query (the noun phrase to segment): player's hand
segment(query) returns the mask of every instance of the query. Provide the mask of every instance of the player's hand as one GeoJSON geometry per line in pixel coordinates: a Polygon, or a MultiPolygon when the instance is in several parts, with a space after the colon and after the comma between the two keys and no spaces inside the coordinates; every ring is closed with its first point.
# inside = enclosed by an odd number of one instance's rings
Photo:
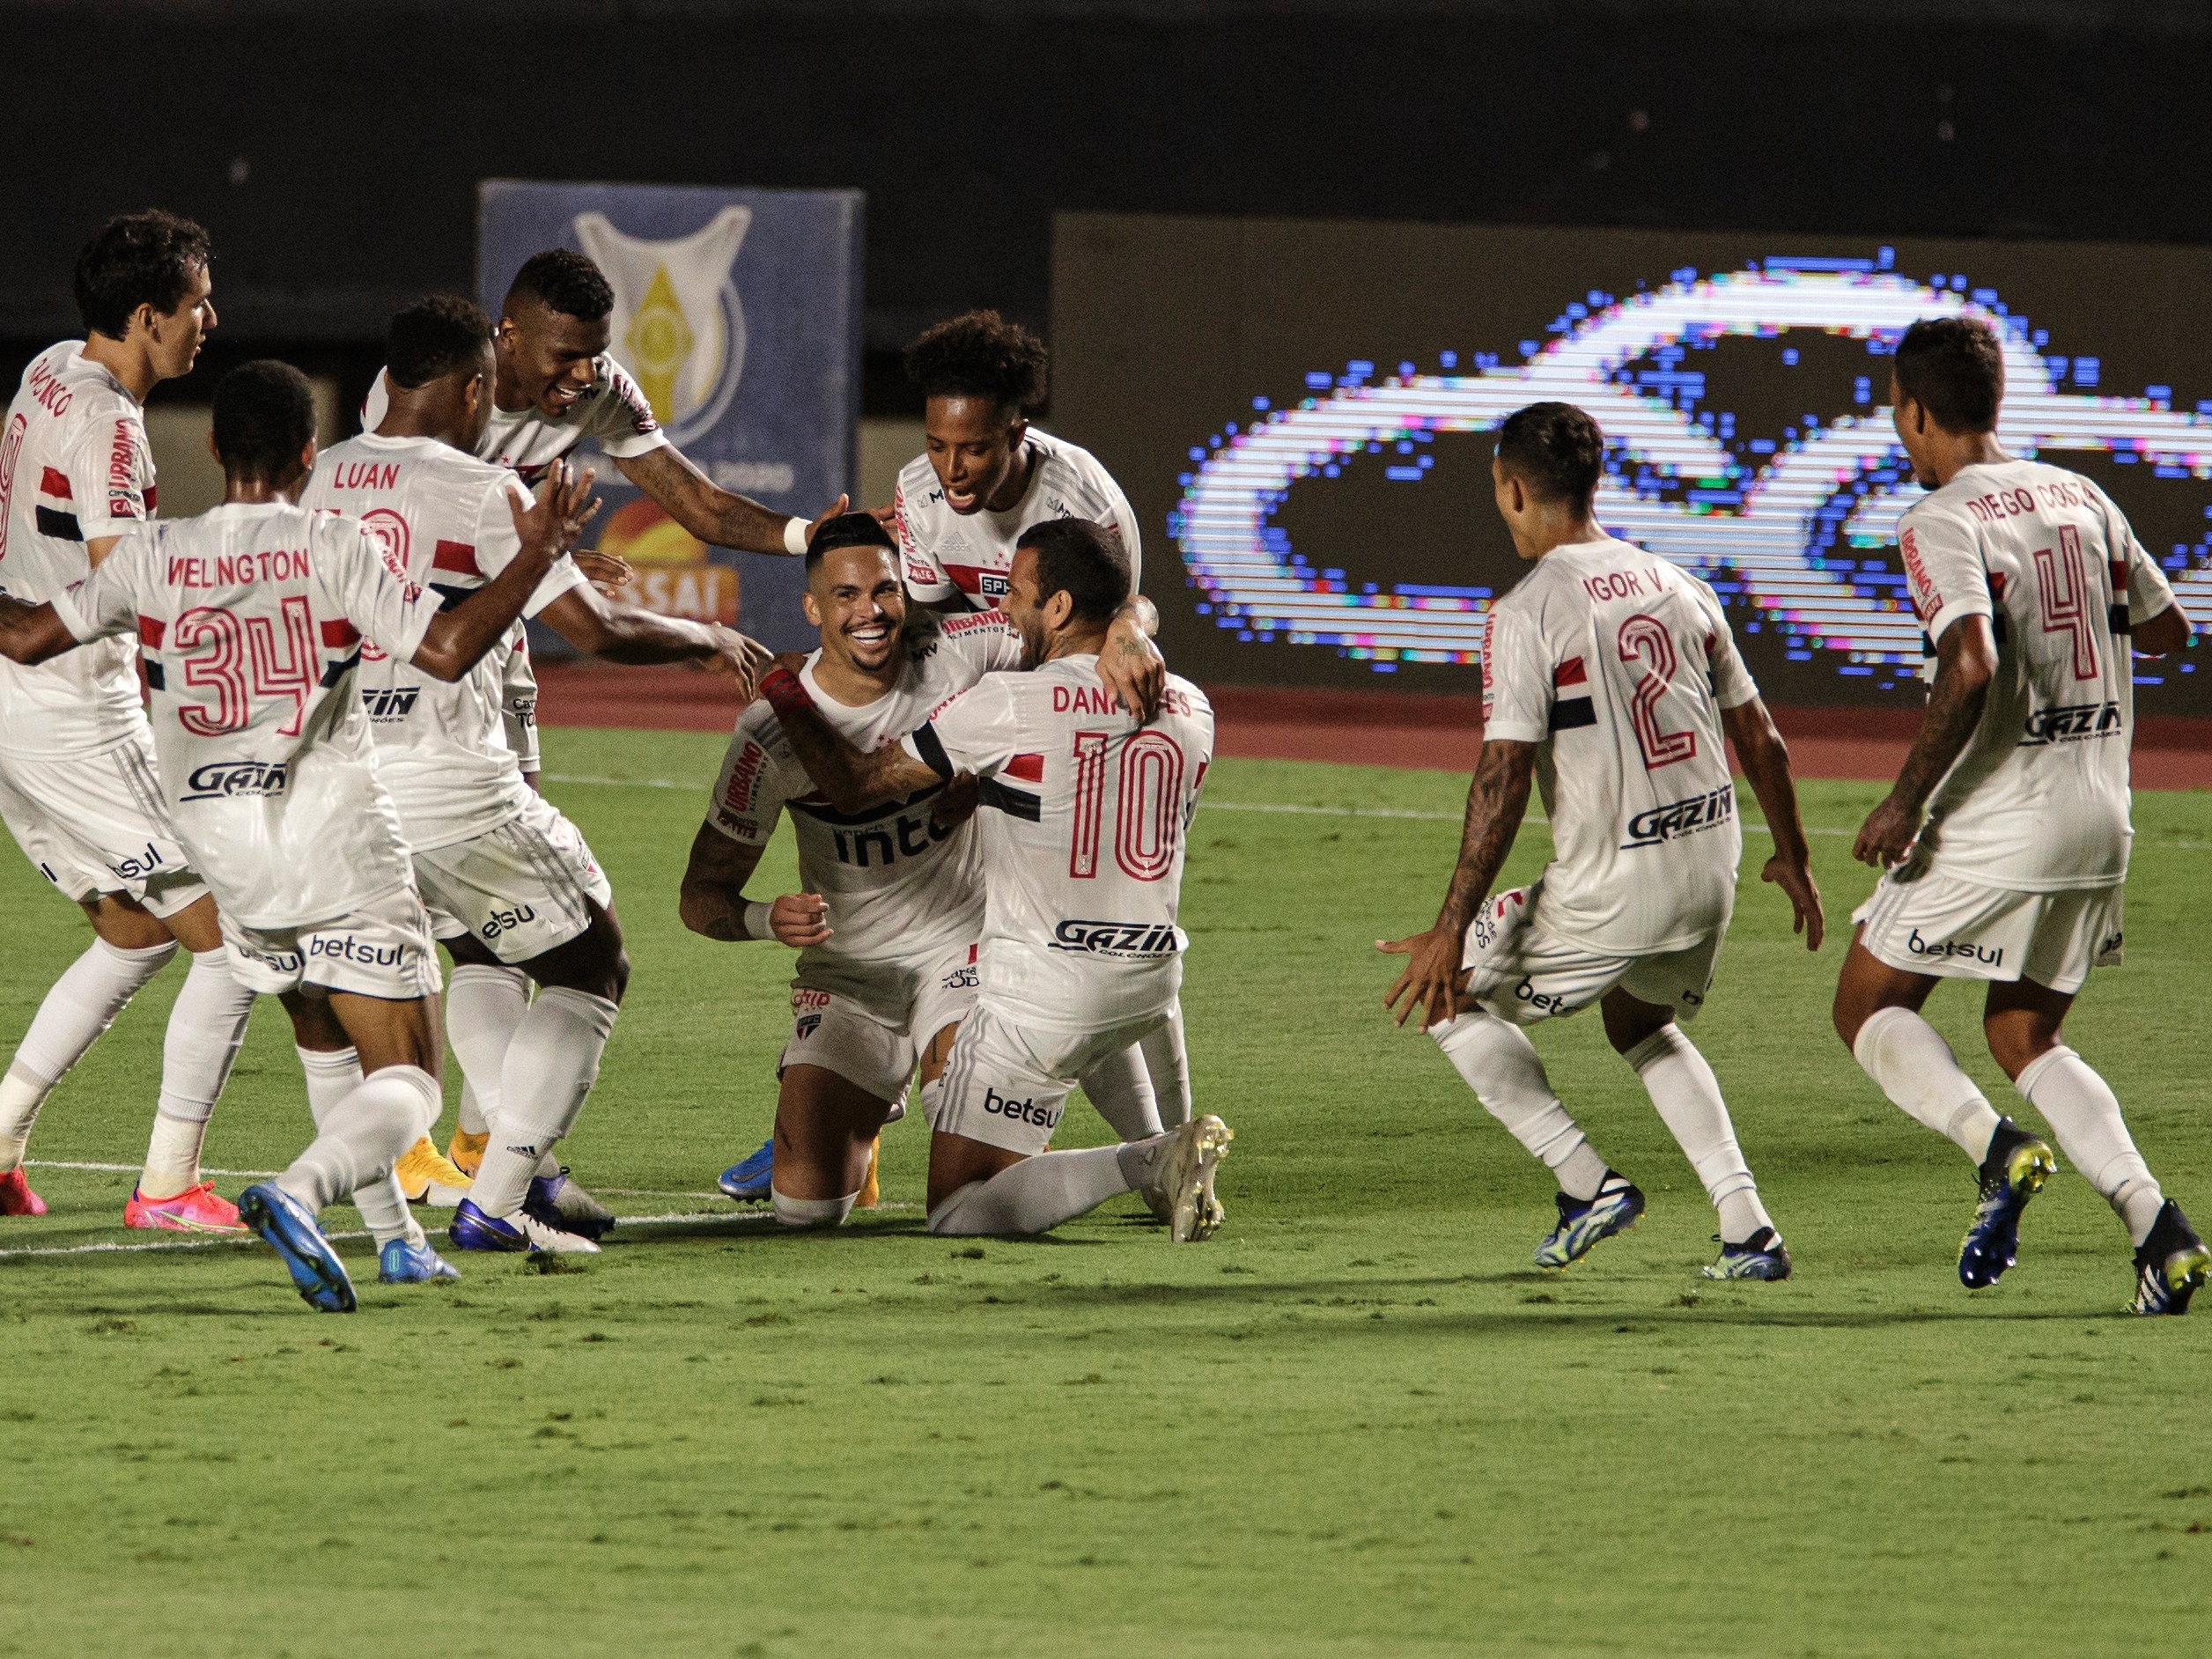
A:
{"type": "Polygon", "coordinates": [[[1818,951],[1825,937],[1825,917],[1818,888],[1808,865],[1793,862],[1777,854],[1767,860],[1761,873],[1761,881],[1779,885],[1789,898],[1794,911],[1793,932],[1804,934],[1808,950],[1818,951]]]}
{"type": "Polygon", "coordinates": [[[507,501],[517,533],[525,549],[554,557],[575,545],[601,503],[590,494],[596,470],[588,468],[571,477],[565,460],[557,460],[549,465],[536,490],[531,506],[526,511],[510,492],[507,501]]]}
{"type": "Polygon", "coordinates": [[[579,549],[572,552],[573,561],[586,578],[600,593],[609,597],[616,597],[616,590],[628,585],[635,573],[627,560],[621,556],[597,549],[579,549]]]}
{"type": "Polygon", "coordinates": [[[979,803],[979,784],[973,773],[956,774],[932,804],[931,819],[933,829],[947,833],[972,816],[979,803]]]}
{"type": "Polygon", "coordinates": [[[829,520],[850,511],[850,496],[841,494],[834,504],[815,518],[808,526],[807,539],[810,545],[814,537],[829,520]]]}
{"type": "Polygon", "coordinates": [[[1418,1005],[1426,1009],[1424,1026],[1432,1026],[1457,1017],[1457,984],[1464,947],[1462,939],[1453,929],[1434,928],[1396,941],[1376,940],[1376,948],[1382,953],[1410,957],[1409,962],[1385,998],[1385,1008],[1396,1012],[1396,1024],[1402,1028],[1418,1005]]]}
{"type": "Polygon", "coordinates": [[[1142,725],[1156,716],[1163,696],[1166,668],[1164,660],[1154,644],[1129,617],[1118,615],[1110,625],[1098,658],[1098,674],[1106,689],[1142,725]]]}
{"type": "Polygon", "coordinates": [[[701,664],[706,670],[733,679],[744,699],[749,701],[756,692],[759,682],[774,660],[765,645],[720,623],[706,623],[714,637],[715,649],[701,664]]]}
{"type": "Polygon", "coordinates": [[[772,903],[770,915],[771,930],[777,940],[795,949],[821,946],[833,936],[833,931],[828,925],[826,901],[818,894],[780,895],[772,903]]]}
{"type": "Polygon", "coordinates": [[[1884,799],[1867,817],[1854,841],[1852,856],[1859,861],[1884,870],[1900,861],[1916,837],[1921,827],[1921,814],[1892,795],[1884,799]]]}

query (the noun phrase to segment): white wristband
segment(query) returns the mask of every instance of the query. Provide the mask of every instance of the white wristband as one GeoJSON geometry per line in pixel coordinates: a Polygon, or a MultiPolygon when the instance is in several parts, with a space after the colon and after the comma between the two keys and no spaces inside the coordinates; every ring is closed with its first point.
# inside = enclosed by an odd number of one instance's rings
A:
{"type": "Polygon", "coordinates": [[[785,527],[783,539],[785,553],[794,557],[803,557],[808,550],[809,520],[794,516],[788,520],[785,527]]]}
{"type": "Polygon", "coordinates": [[[743,925],[747,936],[754,940],[771,940],[774,938],[771,918],[772,907],[771,903],[758,901],[748,901],[743,911],[743,925]]]}

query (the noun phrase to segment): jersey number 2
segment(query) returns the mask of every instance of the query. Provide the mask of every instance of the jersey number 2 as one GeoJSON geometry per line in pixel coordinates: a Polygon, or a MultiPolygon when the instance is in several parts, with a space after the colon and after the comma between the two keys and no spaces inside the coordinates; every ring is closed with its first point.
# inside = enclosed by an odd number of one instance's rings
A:
{"type": "MultiPolygon", "coordinates": [[[[1118,771],[1115,859],[1121,871],[1136,881],[1162,880],[1174,862],[1182,822],[1181,790],[1184,762],[1181,748],[1162,733],[1138,732],[1124,746],[1118,771]]],[[[1097,876],[1109,735],[1097,731],[1074,734],[1073,756],[1076,771],[1069,875],[1079,880],[1097,876]]]]}
{"type": "Polygon", "coordinates": [[[1677,675],[1677,657],[1672,638],[1662,623],[1648,615],[1637,614],[1622,622],[1616,638],[1621,660],[1632,667],[1641,667],[1629,701],[1632,722],[1646,768],[1654,771],[1697,756],[1697,738],[1694,731],[1663,731],[1656,707],[1677,675]]]}
{"type": "Polygon", "coordinates": [[[315,688],[319,666],[307,599],[293,595],[281,601],[285,655],[278,660],[276,623],[264,616],[241,617],[225,608],[194,608],[179,616],[169,636],[176,650],[191,653],[183,664],[186,684],[215,694],[213,703],[180,706],[176,717],[186,730],[198,736],[215,736],[244,729],[250,722],[253,698],[289,697],[294,704],[291,717],[279,730],[284,736],[298,735],[305,704],[315,688]]]}

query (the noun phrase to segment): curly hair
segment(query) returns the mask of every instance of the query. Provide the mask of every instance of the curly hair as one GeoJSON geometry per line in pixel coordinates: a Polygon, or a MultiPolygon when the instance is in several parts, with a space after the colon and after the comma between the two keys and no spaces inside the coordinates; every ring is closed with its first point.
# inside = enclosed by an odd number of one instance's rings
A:
{"type": "Polygon", "coordinates": [[[89,241],[79,254],[74,271],[74,295],[86,330],[119,341],[126,336],[131,318],[140,305],[148,304],[164,316],[175,311],[188,292],[192,272],[211,262],[210,233],[194,221],[165,211],[150,210],[112,218],[89,241]]]}
{"type": "Polygon", "coordinates": [[[1538,499],[1572,505],[1587,504],[1604,474],[1604,439],[1596,422],[1582,409],[1565,402],[1549,402],[1529,405],[1509,415],[1500,426],[1495,454],[1502,468],[1523,479],[1538,499]]]}
{"type": "Polygon", "coordinates": [[[614,291],[597,264],[582,254],[568,249],[549,249],[534,255],[520,268],[506,293],[505,303],[510,306],[520,299],[535,299],[549,310],[589,322],[608,316],[613,307],[614,291]]]}
{"type": "Polygon", "coordinates": [[[905,348],[903,360],[907,377],[920,387],[925,396],[987,396],[1012,416],[1042,403],[1046,393],[1048,358],[1045,345],[1027,329],[989,309],[967,313],[931,327],[905,348]]]}
{"type": "Polygon", "coordinates": [[[479,366],[484,345],[491,339],[491,325],[483,311],[467,299],[453,295],[431,295],[395,313],[388,326],[386,360],[388,372],[398,386],[412,390],[461,369],[479,366]]]}
{"type": "Polygon", "coordinates": [[[1893,369],[1899,391],[1921,403],[1939,427],[1955,435],[1992,431],[1996,425],[2005,383],[2002,348],[1993,331],[1980,321],[1963,316],[1917,320],[1905,332],[1895,348],[1893,369]]]}

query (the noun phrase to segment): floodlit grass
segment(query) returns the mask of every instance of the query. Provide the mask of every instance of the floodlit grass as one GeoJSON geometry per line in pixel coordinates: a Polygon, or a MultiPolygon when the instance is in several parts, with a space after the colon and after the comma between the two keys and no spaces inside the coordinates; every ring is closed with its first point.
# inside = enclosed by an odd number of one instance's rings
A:
{"type": "MultiPolygon", "coordinates": [[[[1537,1032],[1555,1083],[1606,1155],[1652,1195],[1646,1220],[1563,1276],[1537,1274],[1527,1254],[1551,1219],[1548,1180],[1482,1111],[1425,1038],[1391,1030],[1378,1006],[1392,970],[1370,947],[1429,919],[1453,851],[1464,779],[1311,765],[1222,762],[1196,822],[1183,913],[1194,939],[1185,995],[1200,1101],[1239,1132],[1221,1183],[1230,1222],[1209,1245],[1172,1249],[1127,1198],[1041,1242],[934,1241],[918,1230],[924,1134],[911,1122],[886,1139],[885,1209],[833,1236],[783,1237],[710,1194],[713,1172],[759,1141],[770,1119],[787,953],[697,940],[675,922],[675,886],[719,745],[705,736],[550,732],[549,765],[552,793],[585,828],[615,881],[637,970],[596,1095],[568,1154],[583,1180],[630,1213],[718,1218],[629,1230],[580,1267],[463,1256],[458,1287],[381,1289],[364,1240],[344,1246],[364,1305],[350,1319],[311,1315],[258,1245],[0,1258],[0,1653],[911,1654],[1720,1655],[2191,1652],[2212,1625],[2212,1451],[2200,1426],[2212,1320],[2132,1321],[2125,1235],[2077,1176],[2063,1175],[2030,1213],[2022,1263],[1995,1291],[1964,1293],[1951,1265],[1973,1192],[1964,1160],[1878,1098],[1827,1028],[1840,939],[1808,958],[1749,841],[1743,903],[1699,1042],[1714,1063],[1800,1275],[1784,1286],[1707,1284],[1713,1219],[1693,1177],[1590,1017],[1537,1032]],[[1235,810],[1257,804],[1398,812],[1403,817],[1235,810]]],[[[2212,1220],[2203,1087],[2212,800],[2142,796],[2126,970],[2097,975],[2069,1035],[2114,1083],[2168,1190],[2212,1220]]],[[[48,1102],[35,1159],[132,1163],[143,1150],[173,967],[48,1102]]],[[[213,1166],[275,1169],[307,1138],[282,1013],[265,1002],[209,1141],[213,1166]]],[[[12,852],[0,866],[0,1043],[11,1044],[85,931],[12,852]]],[[[9,1251],[145,1242],[119,1227],[128,1175],[36,1169],[51,1215],[0,1223],[9,1251]]],[[[1980,1047],[1971,991],[1949,987],[1932,1009],[2000,1108],[2024,1110],[1980,1047]]],[[[1834,832],[1814,844],[1836,929],[1870,881],[1834,832]]],[[[1812,822],[1847,833],[1877,791],[1812,785],[1812,822]]],[[[1546,847],[1532,826],[1510,870],[1532,874],[1546,847]]],[[[766,860],[763,887],[791,879],[787,841],[766,860]]],[[[1066,1145],[1103,1138],[1079,1108],[1066,1145]]]]}

